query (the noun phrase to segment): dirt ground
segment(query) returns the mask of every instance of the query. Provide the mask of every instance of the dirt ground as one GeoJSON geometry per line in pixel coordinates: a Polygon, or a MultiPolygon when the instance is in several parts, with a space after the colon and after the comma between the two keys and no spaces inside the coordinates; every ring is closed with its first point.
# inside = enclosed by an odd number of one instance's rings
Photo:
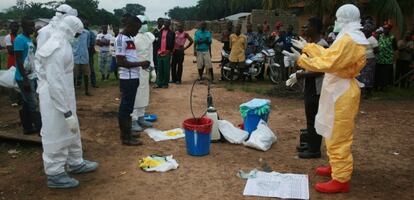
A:
{"type": "MultiPolygon", "coordinates": [[[[259,159],[263,158],[275,172],[309,174],[311,199],[344,199],[349,200],[372,199],[414,199],[414,138],[414,101],[363,101],[354,138],[353,153],[355,164],[350,193],[331,195],[319,194],[313,189],[314,183],[328,180],[315,175],[314,170],[317,166],[327,164],[327,156],[314,160],[302,160],[297,158],[295,147],[298,141],[299,129],[305,127],[305,120],[303,100],[267,96],[244,92],[239,90],[230,91],[225,88],[225,83],[220,83],[213,86],[212,92],[220,117],[238,125],[242,120],[238,108],[240,104],[254,98],[269,98],[272,102],[272,110],[269,121],[269,127],[277,134],[278,140],[268,152],[261,152],[237,145],[225,144],[212,144],[210,155],[203,157],[187,156],[184,139],[156,143],[147,136],[143,136],[144,146],[136,147],[125,147],[120,144],[117,116],[119,90],[116,84],[106,84],[93,91],[94,97],[86,97],[78,92],[78,111],[81,127],[85,158],[100,162],[100,168],[94,173],[74,176],[81,184],[79,188],[67,190],[51,190],[46,187],[41,155],[42,151],[40,146],[2,142],[0,148],[0,199],[148,199],[153,200],[176,199],[263,199],[255,197],[246,197],[242,195],[246,181],[235,176],[239,169],[248,170],[260,167],[259,159]],[[138,169],[138,159],[152,154],[173,155],[180,165],[177,170],[165,173],[147,173],[138,169]],[[11,149],[17,149],[20,153],[11,155],[7,152],[11,149]]],[[[189,101],[190,88],[198,74],[189,51],[185,61],[183,85],[172,84],[169,89],[151,90],[151,104],[147,112],[156,114],[160,117],[155,127],[163,130],[180,127],[184,119],[191,117],[189,101]]],[[[1,110],[0,125],[9,124],[7,131],[22,131],[15,126],[18,121],[18,109],[9,107],[8,97],[0,96],[1,110]]],[[[197,84],[194,96],[194,110],[201,115],[206,106],[206,84],[197,84]]],[[[219,44],[215,43],[213,49],[220,49],[219,44]]],[[[219,69],[215,66],[217,78],[219,69]]],[[[213,55],[214,60],[220,55],[213,55]]],[[[260,83],[267,86],[271,83],[260,83]]],[[[247,83],[252,86],[257,83],[247,83]]]]}

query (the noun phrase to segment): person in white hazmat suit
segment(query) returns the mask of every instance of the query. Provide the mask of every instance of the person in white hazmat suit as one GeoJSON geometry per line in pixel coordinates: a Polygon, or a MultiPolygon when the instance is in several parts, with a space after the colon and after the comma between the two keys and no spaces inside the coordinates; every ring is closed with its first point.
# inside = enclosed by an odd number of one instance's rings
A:
{"type": "Polygon", "coordinates": [[[140,84],[138,88],[135,100],[133,113],[131,115],[132,119],[132,123],[131,130],[134,131],[141,132],[145,128],[152,127],[152,124],[144,120],[145,110],[149,103],[150,87],[149,83],[151,75],[152,82],[155,82],[156,74],[155,74],[153,58],[153,42],[155,41],[155,37],[148,29],[148,17],[141,15],[136,16],[141,20],[142,26],[139,31],[139,32],[135,37],[135,44],[139,62],[149,60],[151,61],[150,67],[147,69],[140,69],[140,84]]]}
{"type": "Polygon", "coordinates": [[[38,35],[36,39],[37,43],[37,47],[40,48],[51,36],[51,35],[56,28],[59,23],[64,17],[69,16],[74,16],[76,17],[78,13],[77,10],[66,4],[62,4],[56,8],[55,16],[52,18],[48,25],[47,25],[43,27],[38,31],[38,35]]]}
{"type": "Polygon", "coordinates": [[[66,16],[55,26],[50,36],[41,47],[37,49],[35,57],[35,66],[38,77],[38,89],[41,115],[43,124],[41,132],[42,137],[44,169],[47,176],[47,185],[51,188],[70,188],[78,186],[79,182],[75,179],[71,178],[67,173],[85,173],[94,171],[98,168],[98,163],[84,160],[83,156],[79,125],[76,113],[76,105],[73,72],[74,65],[72,48],[69,41],[74,38],[75,34],[83,32],[83,24],[76,16],[66,16]],[[67,170],[64,169],[67,164],[67,170]]]}

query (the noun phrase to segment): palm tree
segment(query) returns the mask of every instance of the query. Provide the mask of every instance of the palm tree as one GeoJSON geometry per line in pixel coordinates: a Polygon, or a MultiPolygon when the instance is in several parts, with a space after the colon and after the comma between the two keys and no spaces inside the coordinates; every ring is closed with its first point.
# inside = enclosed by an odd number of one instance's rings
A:
{"type": "Polygon", "coordinates": [[[230,5],[232,13],[245,12],[249,12],[253,9],[261,8],[262,6],[260,1],[244,0],[230,0],[230,5]]]}
{"type": "Polygon", "coordinates": [[[395,21],[399,28],[400,34],[404,34],[404,32],[406,28],[407,23],[404,18],[404,16],[408,16],[413,15],[414,7],[413,1],[411,0],[370,0],[368,4],[368,12],[375,16],[377,19],[377,21],[381,22],[386,20],[391,19],[395,21]]]}

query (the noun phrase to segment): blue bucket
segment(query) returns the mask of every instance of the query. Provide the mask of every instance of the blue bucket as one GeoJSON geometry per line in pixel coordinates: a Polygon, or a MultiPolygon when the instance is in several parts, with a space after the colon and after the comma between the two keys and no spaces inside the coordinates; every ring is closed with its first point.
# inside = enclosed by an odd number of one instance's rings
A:
{"type": "Polygon", "coordinates": [[[186,143],[187,151],[188,154],[194,156],[201,156],[208,155],[210,151],[211,141],[211,130],[213,122],[211,119],[207,118],[203,118],[197,119],[192,118],[184,121],[183,125],[185,132],[186,143]]]}
{"type": "Polygon", "coordinates": [[[260,121],[261,120],[265,120],[263,121],[268,122],[268,119],[269,113],[261,115],[258,115],[253,112],[255,111],[249,111],[249,112],[245,118],[244,119],[244,130],[248,132],[250,134],[257,129],[258,124],[260,121]]]}

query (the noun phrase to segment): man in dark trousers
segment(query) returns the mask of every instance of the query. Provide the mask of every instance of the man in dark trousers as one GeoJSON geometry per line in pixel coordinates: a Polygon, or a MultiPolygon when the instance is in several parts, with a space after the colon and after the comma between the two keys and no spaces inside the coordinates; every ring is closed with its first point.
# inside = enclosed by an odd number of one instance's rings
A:
{"type": "Polygon", "coordinates": [[[139,86],[139,73],[140,67],[147,69],[151,62],[147,61],[139,62],[138,56],[136,52],[136,49],[133,38],[138,32],[141,27],[141,22],[137,16],[130,16],[125,21],[125,27],[121,34],[120,32],[116,39],[116,58],[119,71],[119,76],[121,96],[121,100],[119,109],[118,120],[121,133],[122,145],[133,146],[142,145],[142,141],[138,140],[137,135],[131,132],[132,121],[131,120],[131,113],[133,112],[136,94],[139,86]]]}
{"type": "Polygon", "coordinates": [[[14,53],[16,60],[16,69],[15,78],[17,82],[21,92],[21,96],[23,101],[23,107],[20,114],[22,119],[23,130],[24,134],[39,133],[41,128],[41,118],[38,105],[38,99],[36,94],[37,84],[37,77],[34,71],[34,59],[35,47],[31,37],[34,32],[34,21],[27,19],[23,19],[21,23],[23,33],[18,35],[15,39],[13,45],[14,53]]]}
{"type": "MultiPolygon", "coordinates": [[[[304,80],[304,89],[305,111],[307,123],[307,132],[304,137],[304,141],[299,141],[302,145],[298,147],[299,153],[299,157],[303,159],[318,158],[322,157],[320,151],[322,136],[318,135],[315,129],[315,118],[317,114],[318,110],[320,94],[324,76],[324,73],[307,71],[299,71],[295,73],[297,80],[302,79],[304,80]]],[[[323,26],[322,20],[315,17],[313,17],[308,20],[308,23],[305,27],[305,34],[308,41],[319,45],[323,47],[328,48],[329,46],[327,42],[321,37],[321,33],[323,26]]]]}
{"type": "Polygon", "coordinates": [[[157,79],[155,88],[168,88],[170,76],[171,55],[174,49],[175,41],[175,33],[170,29],[171,21],[172,20],[166,19],[164,21],[164,26],[160,32],[158,34],[158,45],[157,45],[159,48],[157,52],[157,79]]]}
{"type": "Polygon", "coordinates": [[[152,32],[155,37],[155,39],[153,45],[153,59],[155,71],[156,72],[158,73],[158,69],[157,64],[158,66],[157,58],[159,46],[159,33],[163,27],[164,25],[164,19],[162,18],[158,18],[157,23],[157,25],[153,27],[153,32],[152,32]]]}
{"type": "Polygon", "coordinates": [[[185,54],[185,50],[189,48],[194,42],[192,38],[188,33],[184,31],[183,23],[179,23],[177,27],[178,30],[175,33],[175,44],[172,61],[171,68],[172,83],[181,84],[182,81],[183,65],[185,54]],[[187,40],[190,42],[186,45],[187,40]]]}

